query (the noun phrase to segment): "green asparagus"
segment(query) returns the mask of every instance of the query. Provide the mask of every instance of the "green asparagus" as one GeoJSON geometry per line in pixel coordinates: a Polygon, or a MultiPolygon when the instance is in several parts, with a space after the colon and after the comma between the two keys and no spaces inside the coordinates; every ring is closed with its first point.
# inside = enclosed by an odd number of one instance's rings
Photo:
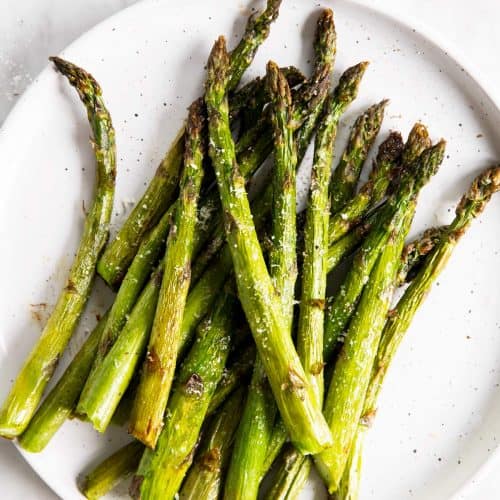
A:
{"type": "MultiPolygon", "coordinates": [[[[386,222],[392,219],[394,209],[391,202],[382,208],[382,213],[354,258],[354,262],[340,290],[328,307],[325,322],[324,355],[325,359],[330,359],[338,338],[343,332],[354,310],[364,284],[369,276],[381,250],[384,246],[389,236],[387,231],[386,222]]],[[[436,146],[426,149],[415,163],[408,170],[400,182],[404,185],[410,182],[412,178],[422,172],[426,175],[438,167],[442,159],[445,144],[442,140],[436,146]]],[[[424,183],[429,177],[423,177],[424,183]]],[[[417,188],[421,188],[421,184],[417,184],[417,188]]]]}
{"type": "Polygon", "coordinates": [[[133,441],[120,449],[108,457],[89,473],[85,477],[80,489],[84,496],[91,500],[97,500],[103,496],[125,479],[133,474],[137,468],[144,448],[142,444],[137,441],[133,441]]]}
{"type": "Polygon", "coordinates": [[[383,198],[390,183],[392,171],[399,167],[398,161],[403,150],[403,141],[399,132],[391,132],[386,140],[380,145],[375,163],[370,175],[369,179],[355,196],[343,206],[339,212],[332,214],[329,224],[328,233],[328,240],[330,245],[336,242],[352,228],[358,224],[360,220],[371,206],[375,205],[383,198]]]}
{"type": "MultiPolygon", "coordinates": [[[[186,127],[184,157],[184,169],[181,181],[179,199],[167,241],[163,279],[146,356],[130,419],[129,432],[146,445],[154,448],[162,427],[163,417],[168,398],[176,364],[178,346],[181,335],[183,315],[190,282],[190,274],[195,224],[197,216],[197,206],[203,173],[205,116],[201,98],[191,105],[186,127]]],[[[92,419],[89,409],[85,408],[88,417],[92,419]]]]}
{"type": "Polygon", "coordinates": [[[19,438],[20,446],[30,452],[39,452],[43,450],[53,436],[65,421],[74,411],[85,380],[91,368],[102,332],[105,327],[109,313],[106,313],[99,321],[69,365],[54,388],[50,392],[37,410],[25,431],[19,438]]]}
{"type": "Polygon", "coordinates": [[[96,184],[93,203],[86,217],[82,237],[65,286],[39,339],[26,360],[12,387],[0,411],[0,435],[7,438],[13,438],[21,434],[27,427],[64,350],[74,331],[89,296],[95,273],[96,263],[108,238],[110,217],[112,212],[116,172],[115,157],[115,135],[110,116],[104,104],[100,87],[93,77],[82,69],[58,57],[51,58],[57,70],[67,77],[71,85],[75,87],[79,96],[86,108],[92,133],[93,146],[96,159],[96,184]]]}
{"type": "Polygon", "coordinates": [[[319,407],[316,403],[291,339],[286,333],[287,329],[280,302],[268,273],[253,222],[243,180],[236,160],[233,141],[230,133],[226,92],[228,63],[225,41],[221,36],[214,46],[208,64],[208,75],[205,99],[209,118],[209,152],[215,170],[226,223],[225,227],[229,247],[231,252],[239,296],[248,321],[280,412],[294,442],[303,452],[309,453],[321,450],[330,444],[330,437],[319,407]]]}
{"type": "Polygon", "coordinates": [[[368,153],[379,132],[384,116],[384,111],[388,101],[385,100],[367,109],[363,114],[358,117],[353,126],[347,146],[341,157],[339,162],[332,175],[330,185],[330,209],[332,214],[338,213],[353,195],[358,182],[362,167],[366,159],[368,153]]]}

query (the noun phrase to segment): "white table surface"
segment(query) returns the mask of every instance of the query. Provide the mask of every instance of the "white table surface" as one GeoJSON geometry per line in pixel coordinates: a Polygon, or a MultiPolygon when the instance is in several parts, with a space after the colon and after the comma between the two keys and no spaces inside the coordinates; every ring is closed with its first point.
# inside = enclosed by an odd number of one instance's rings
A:
{"type": "MultiPolygon", "coordinates": [[[[98,22],[127,6],[133,4],[136,0],[0,0],[0,125],[16,102],[17,98],[44,66],[49,55],[55,54],[98,22]]],[[[496,0],[474,0],[473,4],[468,0],[358,0],[392,13],[409,23],[425,27],[426,31],[437,34],[456,55],[463,58],[469,67],[477,71],[488,92],[496,99],[500,99],[500,66],[498,62],[498,50],[500,46],[500,32],[495,21],[500,15],[500,2],[496,0]]],[[[0,440],[0,483],[2,487],[1,498],[9,500],[53,500],[57,498],[34,473],[11,444],[0,440]]],[[[476,482],[466,495],[461,496],[460,500],[491,500],[499,498],[500,484],[500,475],[494,471],[476,482]]]]}

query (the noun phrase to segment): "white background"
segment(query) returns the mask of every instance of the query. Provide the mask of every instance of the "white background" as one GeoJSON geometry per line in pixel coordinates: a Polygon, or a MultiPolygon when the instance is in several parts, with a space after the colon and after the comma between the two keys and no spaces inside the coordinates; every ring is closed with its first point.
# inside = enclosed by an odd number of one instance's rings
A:
{"type": "MultiPolygon", "coordinates": [[[[45,65],[49,55],[55,54],[95,24],[125,7],[134,3],[134,0],[15,0],[0,0],[0,125],[14,105],[18,96],[45,65]]],[[[471,6],[470,0],[358,0],[369,5],[378,6],[411,24],[425,27],[427,32],[434,33],[461,59],[476,73],[494,99],[500,101],[500,67],[497,56],[500,45],[500,32],[495,21],[500,15],[500,2],[496,0],[475,0],[471,6]]],[[[0,482],[2,486],[2,498],[9,500],[23,499],[52,500],[57,498],[35,475],[10,443],[0,441],[0,482]]],[[[477,481],[468,495],[459,500],[488,500],[497,498],[500,487],[500,475],[493,473],[477,481]]],[[[1,168],[9,168],[5,164],[1,168]]]]}

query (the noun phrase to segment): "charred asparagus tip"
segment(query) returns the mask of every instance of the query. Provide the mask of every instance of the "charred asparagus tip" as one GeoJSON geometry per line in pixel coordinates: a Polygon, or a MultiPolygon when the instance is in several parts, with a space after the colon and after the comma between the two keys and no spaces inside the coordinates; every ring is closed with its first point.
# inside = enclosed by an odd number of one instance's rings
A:
{"type": "Polygon", "coordinates": [[[496,166],[488,169],[475,178],[471,186],[458,205],[456,211],[457,215],[464,210],[465,205],[470,202],[474,202],[480,205],[477,209],[477,213],[483,210],[484,206],[492,195],[496,192],[500,190],[500,166],[496,166]]]}
{"type": "Polygon", "coordinates": [[[399,157],[401,153],[403,146],[403,141],[402,137],[400,133],[396,131],[391,131],[388,137],[381,144],[378,151],[376,160],[376,164],[380,164],[384,162],[395,162],[399,157]]]}
{"type": "Polygon", "coordinates": [[[53,56],[48,59],[54,63],[56,70],[68,78],[71,84],[76,87],[81,96],[84,91],[88,92],[91,91],[98,95],[102,94],[100,86],[93,76],[88,72],[72,63],[57,56],[53,56]]]}

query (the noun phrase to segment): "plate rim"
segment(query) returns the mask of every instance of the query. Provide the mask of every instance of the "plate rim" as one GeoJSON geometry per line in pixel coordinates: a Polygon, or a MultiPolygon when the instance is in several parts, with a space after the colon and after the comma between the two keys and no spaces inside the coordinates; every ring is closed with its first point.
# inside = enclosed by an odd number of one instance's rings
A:
{"type": "MultiPolygon", "coordinates": [[[[496,112],[500,114],[500,98],[495,99],[493,89],[493,83],[489,83],[483,72],[469,56],[460,53],[457,44],[453,44],[436,30],[426,26],[421,22],[412,18],[411,22],[405,17],[400,17],[393,12],[391,8],[380,5],[370,5],[361,0],[323,0],[324,6],[330,6],[335,14],[335,6],[337,2],[354,5],[372,14],[383,17],[407,30],[412,31],[421,37],[432,47],[441,52],[444,57],[464,70],[467,76],[471,81],[484,95],[494,107],[496,112]]],[[[500,445],[498,445],[477,469],[462,480],[460,485],[452,495],[452,499],[458,499],[463,496],[471,493],[475,484],[491,473],[495,463],[500,462],[500,445]]],[[[145,4],[154,4],[153,0],[140,0],[135,3],[124,8],[105,18],[80,34],[58,53],[61,54],[70,51],[84,39],[107,24],[116,21],[130,11],[144,9],[145,4]]],[[[24,103],[41,79],[47,77],[50,70],[50,65],[48,62],[26,88],[9,112],[0,127],[0,144],[5,138],[4,133],[8,130],[11,122],[17,119],[17,115],[21,113],[24,103]]],[[[27,452],[20,447],[17,442],[13,441],[14,446],[28,465],[49,488],[53,493],[62,498],[58,487],[49,479],[43,476],[36,465],[29,459],[33,454],[27,452]]]]}

